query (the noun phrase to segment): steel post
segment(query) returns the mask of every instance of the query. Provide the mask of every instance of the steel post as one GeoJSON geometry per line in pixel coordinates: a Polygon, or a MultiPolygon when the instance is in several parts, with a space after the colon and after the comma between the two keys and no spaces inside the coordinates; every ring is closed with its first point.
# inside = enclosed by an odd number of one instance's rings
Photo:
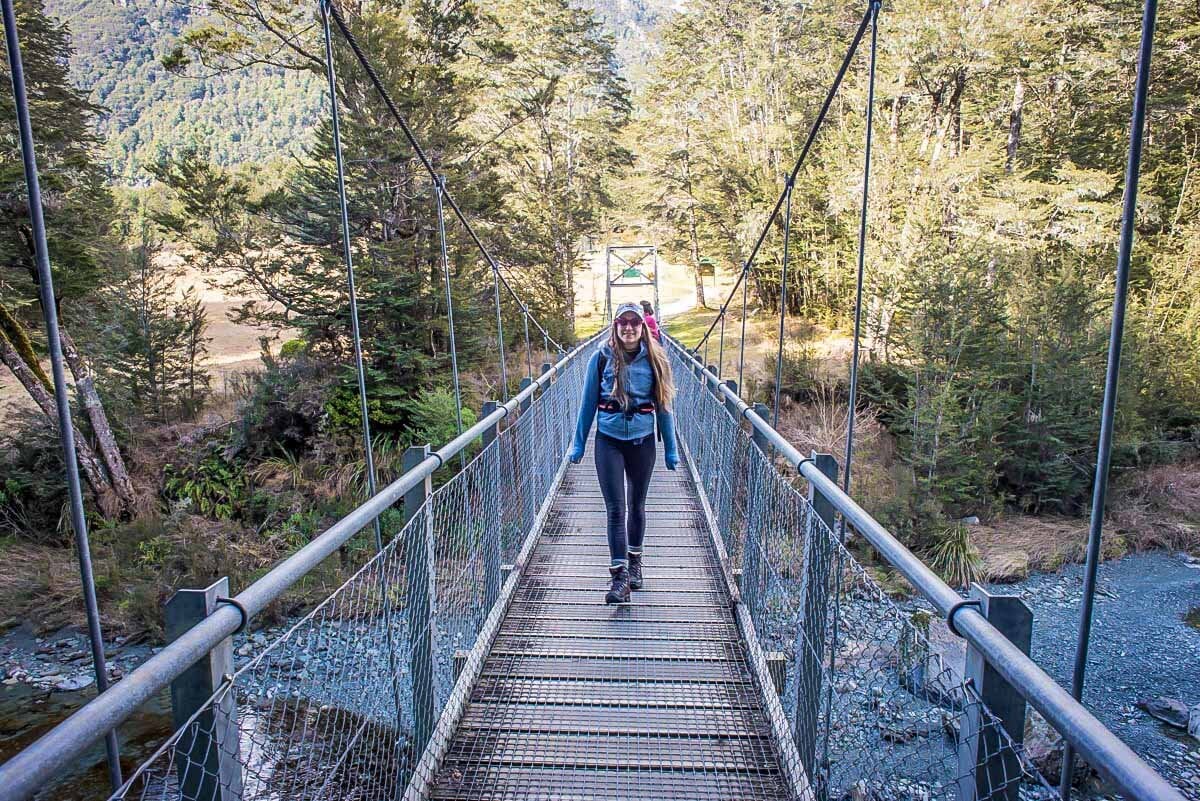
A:
{"type": "MultiPolygon", "coordinates": [[[[751,431],[753,443],[765,454],[769,454],[769,442],[768,438],[764,432],[758,428],[752,427],[751,431]]],[[[764,403],[755,403],[752,411],[765,421],[771,411],[764,403]]]]}
{"type": "MultiPolygon", "coordinates": [[[[234,671],[232,638],[228,637],[171,682],[172,728],[177,731],[188,725],[188,731],[176,742],[174,760],[179,786],[178,791],[183,801],[242,801],[243,785],[235,695],[231,686],[218,700],[208,703],[234,671]]],[[[222,578],[203,590],[179,589],[165,605],[165,631],[168,642],[173,642],[216,611],[219,599],[229,596],[228,578],[222,578]]]]}
{"type": "MultiPolygon", "coordinates": [[[[413,522],[405,542],[406,588],[406,613],[410,644],[410,671],[413,699],[413,732],[412,753],[419,754],[424,750],[435,725],[437,713],[434,680],[434,650],[435,622],[433,616],[435,601],[435,546],[429,497],[432,491],[432,477],[428,474],[423,481],[414,485],[404,496],[403,518],[406,525],[416,517],[422,518],[413,522]]],[[[406,473],[422,464],[430,455],[429,445],[408,447],[403,457],[403,468],[406,473]]]]}
{"type": "MultiPolygon", "coordinates": [[[[502,506],[499,499],[501,464],[500,446],[492,447],[498,436],[498,420],[484,430],[481,438],[483,451],[482,458],[486,460],[487,470],[492,488],[490,495],[494,499],[491,507],[484,512],[487,516],[483,536],[484,594],[484,607],[490,609],[499,595],[502,584],[501,568],[502,558],[502,506]]],[[[480,419],[487,419],[498,407],[498,403],[493,400],[483,402],[480,419]]]]}
{"type": "MultiPolygon", "coordinates": [[[[992,667],[977,649],[967,646],[964,677],[979,696],[978,704],[968,699],[960,719],[960,734],[958,746],[958,797],[960,801],[1018,801],[1021,782],[1013,779],[1022,775],[1022,768],[1016,753],[985,714],[988,710],[997,718],[1014,746],[1023,744],[1027,703],[1019,692],[992,667]]],[[[971,589],[970,598],[979,601],[981,614],[1024,654],[1030,653],[1033,616],[1028,606],[1017,596],[991,594],[975,583],[971,589]]]]}
{"type": "MultiPolygon", "coordinates": [[[[740,422],[740,414],[737,401],[730,398],[730,396],[726,396],[725,407],[736,423],[740,422]]],[[[723,382],[726,387],[732,392],[735,398],[739,389],[736,381],[730,379],[723,382]]]]}
{"type": "MultiPolygon", "coordinates": [[[[802,640],[797,645],[798,679],[795,736],[801,763],[810,776],[822,774],[816,763],[823,693],[823,666],[826,660],[826,641],[829,634],[826,623],[831,591],[830,582],[833,558],[833,542],[831,532],[835,522],[836,511],[832,500],[810,482],[808,498],[816,519],[810,520],[803,549],[803,574],[801,588],[801,613],[797,636],[802,640]]],[[[813,451],[810,456],[817,469],[831,481],[837,482],[838,465],[834,456],[813,451]]]]}
{"type": "MultiPolygon", "coordinates": [[[[523,392],[532,385],[533,381],[532,377],[526,376],[521,379],[519,386],[519,392],[523,392]]],[[[522,413],[528,410],[532,403],[532,392],[521,401],[519,409],[522,413]]]]}

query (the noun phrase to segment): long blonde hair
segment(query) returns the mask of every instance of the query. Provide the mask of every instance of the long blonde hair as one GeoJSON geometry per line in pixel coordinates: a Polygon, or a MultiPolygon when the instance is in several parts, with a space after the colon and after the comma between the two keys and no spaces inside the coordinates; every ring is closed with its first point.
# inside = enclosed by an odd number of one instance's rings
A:
{"type": "MultiPolygon", "coordinates": [[[[649,331],[649,327],[643,322],[641,329],[641,341],[645,345],[654,378],[654,402],[660,410],[670,411],[675,393],[672,370],[666,352],[649,331]]],[[[625,390],[624,374],[627,366],[623,357],[624,346],[617,337],[615,319],[610,329],[607,345],[612,356],[611,361],[614,376],[612,398],[627,409],[629,401],[625,390]]]]}

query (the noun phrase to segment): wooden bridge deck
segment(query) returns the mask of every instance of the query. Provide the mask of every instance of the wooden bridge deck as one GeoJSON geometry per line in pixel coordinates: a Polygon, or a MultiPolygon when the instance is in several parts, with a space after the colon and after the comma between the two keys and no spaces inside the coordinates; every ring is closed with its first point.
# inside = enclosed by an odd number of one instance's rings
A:
{"type": "Polygon", "coordinates": [[[657,464],[648,498],[644,589],[635,592],[631,605],[605,605],[608,560],[604,511],[590,446],[583,462],[569,467],[438,774],[433,799],[781,799],[791,797],[775,750],[761,692],[756,684],[695,488],[684,466],[674,473],[657,464]]]}

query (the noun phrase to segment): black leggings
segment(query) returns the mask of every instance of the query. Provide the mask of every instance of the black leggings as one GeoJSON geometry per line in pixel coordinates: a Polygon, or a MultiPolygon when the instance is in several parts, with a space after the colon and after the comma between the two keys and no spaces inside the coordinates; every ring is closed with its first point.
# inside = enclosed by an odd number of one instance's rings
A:
{"type": "Polygon", "coordinates": [[[612,566],[627,565],[628,552],[641,553],[645,529],[645,500],[655,460],[655,442],[653,434],[634,440],[619,440],[597,432],[595,443],[595,463],[600,486],[607,510],[607,533],[612,566]]]}

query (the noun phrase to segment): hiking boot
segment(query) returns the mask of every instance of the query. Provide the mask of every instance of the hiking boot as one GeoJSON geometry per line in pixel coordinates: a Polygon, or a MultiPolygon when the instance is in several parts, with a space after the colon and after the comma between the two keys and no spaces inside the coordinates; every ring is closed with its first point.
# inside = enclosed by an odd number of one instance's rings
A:
{"type": "Polygon", "coordinates": [[[610,568],[612,579],[611,589],[607,592],[605,599],[607,604],[614,604],[629,603],[631,598],[629,580],[629,570],[624,566],[610,568]]]}
{"type": "Polygon", "coordinates": [[[629,585],[632,590],[640,590],[643,586],[642,561],[642,554],[628,553],[628,561],[629,585]]]}

